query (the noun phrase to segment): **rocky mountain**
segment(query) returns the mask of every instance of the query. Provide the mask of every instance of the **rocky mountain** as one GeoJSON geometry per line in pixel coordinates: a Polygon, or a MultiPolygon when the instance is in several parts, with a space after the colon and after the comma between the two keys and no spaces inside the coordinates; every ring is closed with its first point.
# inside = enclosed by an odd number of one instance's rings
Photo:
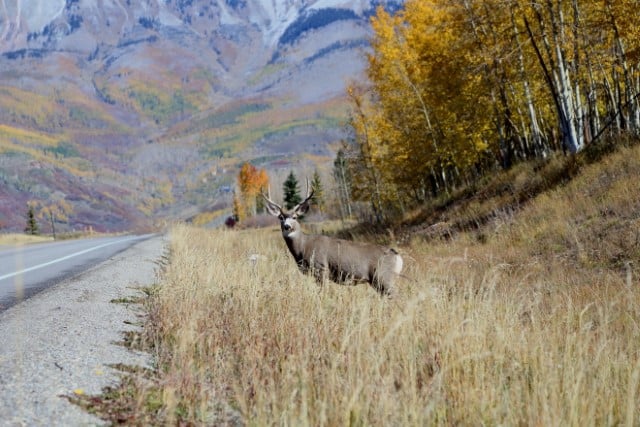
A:
{"type": "Polygon", "coordinates": [[[0,228],[15,230],[23,228],[27,202],[42,207],[63,206],[58,229],[92,228],[111,232],[145,226],[160,217],[185,217],[214,206],[224,207],[240,161],[248,160],[267,169],[290,168],[292,163],[328,161],[331,157],[330,145],[342,138],[344,114],[344,89],[347,82],[361,75],[370,29],[368,20],[378,6],[394,10],[402,6],[397,0],[0,0],[0,228]]]}

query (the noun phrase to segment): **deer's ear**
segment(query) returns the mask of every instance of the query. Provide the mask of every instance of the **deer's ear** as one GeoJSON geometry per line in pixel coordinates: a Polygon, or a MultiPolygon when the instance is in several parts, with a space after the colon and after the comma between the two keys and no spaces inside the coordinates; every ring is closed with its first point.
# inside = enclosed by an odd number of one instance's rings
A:
{"type": "Polygon", "coordinates": [[[301,203],[294,208],[294,212],[297,216],[304,215],[309,211],[310,207],[310,199],[307,199],[301,203]]]}
{"type": "Polygon", "coordinates": [[[307,182],[307,196],[304,201],[294,207],[293,211],[296,216],[298,216],[303,215],[307,213],[310,207],[310,204],[314,194],[314,190],[312,188],[310,191],[308,180],[307,182]]]}

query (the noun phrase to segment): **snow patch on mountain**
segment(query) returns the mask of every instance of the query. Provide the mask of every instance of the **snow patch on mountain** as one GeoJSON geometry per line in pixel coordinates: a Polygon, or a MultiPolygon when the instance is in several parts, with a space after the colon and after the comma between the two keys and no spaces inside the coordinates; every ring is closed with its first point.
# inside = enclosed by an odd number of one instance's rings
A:
{"type": "Polygon", "coordinates": [[[71,34],[85,24],[84,30],[96,37],[111,40],[124,37],[141,24],[150,30],[159,26],[185,29],[198,35],[220,31],[220,27],[249,28],[259,34],[265,47],[276,48],[283,34],[293,25],[304,24],[304,19],[320,11],[348,11],[359,17],[363,17],[379,4],[400,4],[401,0],[188,0],[0,0],[0,52],[29,48],[42,48],[47,39],[54,41],[71,34]]]}
{"type": "Polygon", "coordinates": [[[250,21],[262,30],[265,45],[272,46],[277,45],[278,41],[285,31],[304,14],[313,10],[330,9],[340,9],[351,10],[358,15],[362,15],[368,10],[374,7],[371,0],[290,0],[283,1],[278,0],[247,0],[247,6],[251,12],[249,16],[250,21]]]}
{"type": "Polygon", "coordinates": [[[0,0],[0,47],[6,43],[10,43],[17,37],[21,35],[26,38],[26,34],[39,31],[43,28],[50,22],[62,14],[66,5],[66,0],[0,0]]]}

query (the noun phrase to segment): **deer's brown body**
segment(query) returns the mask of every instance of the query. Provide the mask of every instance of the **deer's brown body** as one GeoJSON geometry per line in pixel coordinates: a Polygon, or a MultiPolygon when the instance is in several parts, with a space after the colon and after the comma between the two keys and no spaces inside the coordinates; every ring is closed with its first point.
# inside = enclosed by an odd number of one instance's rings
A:
{"type": "Polygon", "coordinates": [[[402,257],[393,249],[373,244],[337,239],[322,235],[310,235],[303,232],[296,217],[308,212],[312,191],[305,200],[288,212],[272,201],[267,196],[263,196],[267,202],[267,208],[270,213],[280,219],[282,234],[289,250],[301,271],[306,274],[312,274],[320,284],[328,279],[341,284],[355,284],[361,282],[367,282],[379,292],[384,295],[393,295],[395,282],[401,272],[403,264],[402,257]]]}

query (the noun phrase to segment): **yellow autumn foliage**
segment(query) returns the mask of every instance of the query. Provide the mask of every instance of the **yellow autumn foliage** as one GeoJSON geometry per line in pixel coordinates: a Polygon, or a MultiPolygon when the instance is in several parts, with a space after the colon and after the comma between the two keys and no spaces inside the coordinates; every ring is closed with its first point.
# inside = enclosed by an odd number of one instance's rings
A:
{"type": "Polygon", "coordinates": [[[429,177],[441,177],[471,168],[489,148],[493,138],[490,117],[485,113],[487,100],[484,82],[471,71],[478,65],[464,53],[470,48],[463,34],[464,27],[454,25],[456,8],[440,2],[424,0],[407,2],[405,10],[393,16],[380,8],[372,21],[374,36],[372,41],[373,53],[368,56],[368,75],[371,86],[369,95],[363,92],[356,101],[353,87],[349,89],[353,106],[352,121],[357,141],[366,163],[375,168],[380,180],[366,180],[375,183],[377,196],[390,202],[413,192],[417,186],[423,192],[429,177]]]}
{"type": "Polygon", "coordinates": [[[517,0],[453,1],[431,0],[408,0],[399,12],[392,14],[380,7],[372,20],[372,51],[367,57],[367,84],[351,85],[348,91],[351,101],[351,126],[354,134],[350,157],[355,199],[370,202],[379,211],[421,201],[464,182],[469,182],[498,166],[509,168],[514,162],[534,158],[546,158],[554,150],[576,153],[606,133],[614,138],[623,133],[640,134],[640,9],[634,0],[567,2],[552,0],[540,3],[517,0]]]}

